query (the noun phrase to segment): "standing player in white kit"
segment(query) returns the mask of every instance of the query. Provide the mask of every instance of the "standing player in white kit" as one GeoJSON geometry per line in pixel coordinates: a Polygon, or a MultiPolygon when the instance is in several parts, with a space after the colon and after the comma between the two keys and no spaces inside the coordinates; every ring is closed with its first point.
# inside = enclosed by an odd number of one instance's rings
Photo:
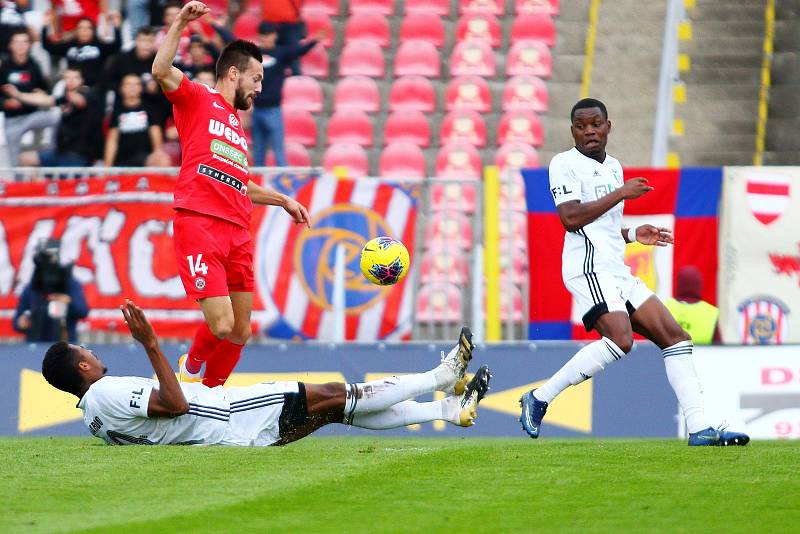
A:
{"type": "Polygon", "coordinates": [[[671,230],[646,224],[635,228],[622,228],[623,201],[637,199],[652,190],[643,177],[624,182],[621,164],[605,152],[611,126],[605,105],[597,99],[586,98],[576,103],[571,112],[571,131],[576,147],[554,156],[549,167],[550,189],[562,223],[566,230],[562,260],[562,278],[580,312],[587,332],[596,329],[603,338],[582,348],[540,388],[528,392],[520,398],[522,428],[533,438],[537,438],[548,406],[559,393],[590,378],[631,352],[634,331],[661,347],[668,379],[686,419],[690,446],[746,445],[750,438],[745,434],[711,427],[705,415],[702,394],[692,359],[693,346],[690,336],[680,327],[660,300],[624,263],[625,244],[635,241],[647,245],[666,246],[674,242],[671,230]]]}

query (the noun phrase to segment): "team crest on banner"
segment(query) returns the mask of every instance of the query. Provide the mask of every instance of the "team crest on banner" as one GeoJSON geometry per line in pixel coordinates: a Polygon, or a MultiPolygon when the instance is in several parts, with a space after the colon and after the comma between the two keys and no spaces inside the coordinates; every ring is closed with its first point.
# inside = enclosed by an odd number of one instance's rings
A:
{"type": "Polygon", "coordinates": [[[782,302],[772,297],[764,296],[759,296],[747,300],[738,307],[739,317],[739,329],[741,337],[740,342],[746,344],[781,344],[786,340],[788,332],[788,318],[789,308],[782,302]]]}
{"type": "Polygon", "coordinates": [[[293,196],[308,207],[311,218],[311,228],[294,225],[281,209],[272,209],[265,218],[259,231],[256,264],[256,279],[261,298],[274,306],[278,318],[267,327],[266,333],[272,337],[310,339],[328,339],[333,335],[334,323],[333,300],[335,259],[338,247],[344,248],[345,268],[346,338],[365,341],[400,339],[410,333],[411,323],[412,286],[405,281],[393,286],[383,287],[370,283],[360,272],[360,252],[366,242],[375,237],[385,235],[400,240],[413,252],[416,206],[415,197],[399,186],[376,180],[338,180],[327,176],[301,184],[293,196]]]}
{"type": "Polygon", "coordinates": [[[755,171],[747,176],[746,188],[748,204],[752,213],[758,221],[765,225],[769,225],[780,217],[788,206],[790,198],[790,179],[787,175],[755,171]]]}

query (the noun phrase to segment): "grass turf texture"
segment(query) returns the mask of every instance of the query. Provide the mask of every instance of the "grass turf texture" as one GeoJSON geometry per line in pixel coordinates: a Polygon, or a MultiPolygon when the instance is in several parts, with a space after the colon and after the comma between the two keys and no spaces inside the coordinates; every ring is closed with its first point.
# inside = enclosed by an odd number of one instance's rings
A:
{"type": "Polygon", "coordinates": [[[708,530],[782,532],[796,529],[800,515],[800,448],[789,442],[755,442],[744,448],[689,448],[677,440],[560,440],[344,437],[307,439],[284,448],[163,447],[109,447],[84,438],[0,438],[0,532],[118,531],[135,532],[213,531],[218,532],[419,532],[642,531],[663,532],[708,530]]]}

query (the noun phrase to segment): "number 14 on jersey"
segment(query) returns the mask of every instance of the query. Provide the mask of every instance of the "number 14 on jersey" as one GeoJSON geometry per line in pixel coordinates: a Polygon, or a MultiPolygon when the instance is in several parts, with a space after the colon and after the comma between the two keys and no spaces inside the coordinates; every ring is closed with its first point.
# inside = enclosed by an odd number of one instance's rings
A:
{"type": "Polygon", "coordinates": [[[196,260],[194,256],[190,255],[186,257],[188,261],[189,265],[190,272],[192,277],[197,276],[198,273],[206,277],[208,269],[206,263],[202,262],[203,253],[196,255],[196,260]]]}

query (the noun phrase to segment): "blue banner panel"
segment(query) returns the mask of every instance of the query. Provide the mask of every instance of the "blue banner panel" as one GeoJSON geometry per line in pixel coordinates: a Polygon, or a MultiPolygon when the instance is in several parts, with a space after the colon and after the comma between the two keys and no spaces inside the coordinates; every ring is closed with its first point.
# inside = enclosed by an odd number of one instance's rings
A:
{"type": "MultiPolygon", "coordinates": [[[[630,356],[616,363],[599,376],[576,387],[571,387],[555,400],[548,412],[543,429],[544,437],[585,436],[667,437],[677,435],[676,401],[666,379],[660,351],[649,343],[638,345],[630,356]]],[[[238,386],[273,380],[301,380],[308,383],[335,381],[361,382],[387,375],[427,371],[439,364],[439,351],[450,347],[421,343],[400,345],[360,345],[292,344],[268,346],[248,346],[229,384],[238,386]]],[[[582,346],[577,342],[543,342],[534,344],[492,345],[476,349],[471,369],[487,363],[493,374],[491,389],[481,405],[476,426],[466,429],[440,422],[382,432],[332,425],[322,430],[322,434],[339,435],[363,434],[485,436],[524,436],[517,421],[519,414],[518,398],[526,391],[547,379],[582,346]]],[[[42,356],[47,347],[43,345],[0,345],[0,373],[6,377],[6,387],[0,390],[0,435],[89,435],[75,406],[77,399],[48,385],[40,374],[42,356]]],[[[147,357],[139,345],[98,345],[90,347],[108,368],[110,375],[154,376],[147,357]]],[[[166,345],[163,351],[173,363],[186,347],[166,345]]],[[[433,395],[417,399],[432,400],[433,395]]]]}

